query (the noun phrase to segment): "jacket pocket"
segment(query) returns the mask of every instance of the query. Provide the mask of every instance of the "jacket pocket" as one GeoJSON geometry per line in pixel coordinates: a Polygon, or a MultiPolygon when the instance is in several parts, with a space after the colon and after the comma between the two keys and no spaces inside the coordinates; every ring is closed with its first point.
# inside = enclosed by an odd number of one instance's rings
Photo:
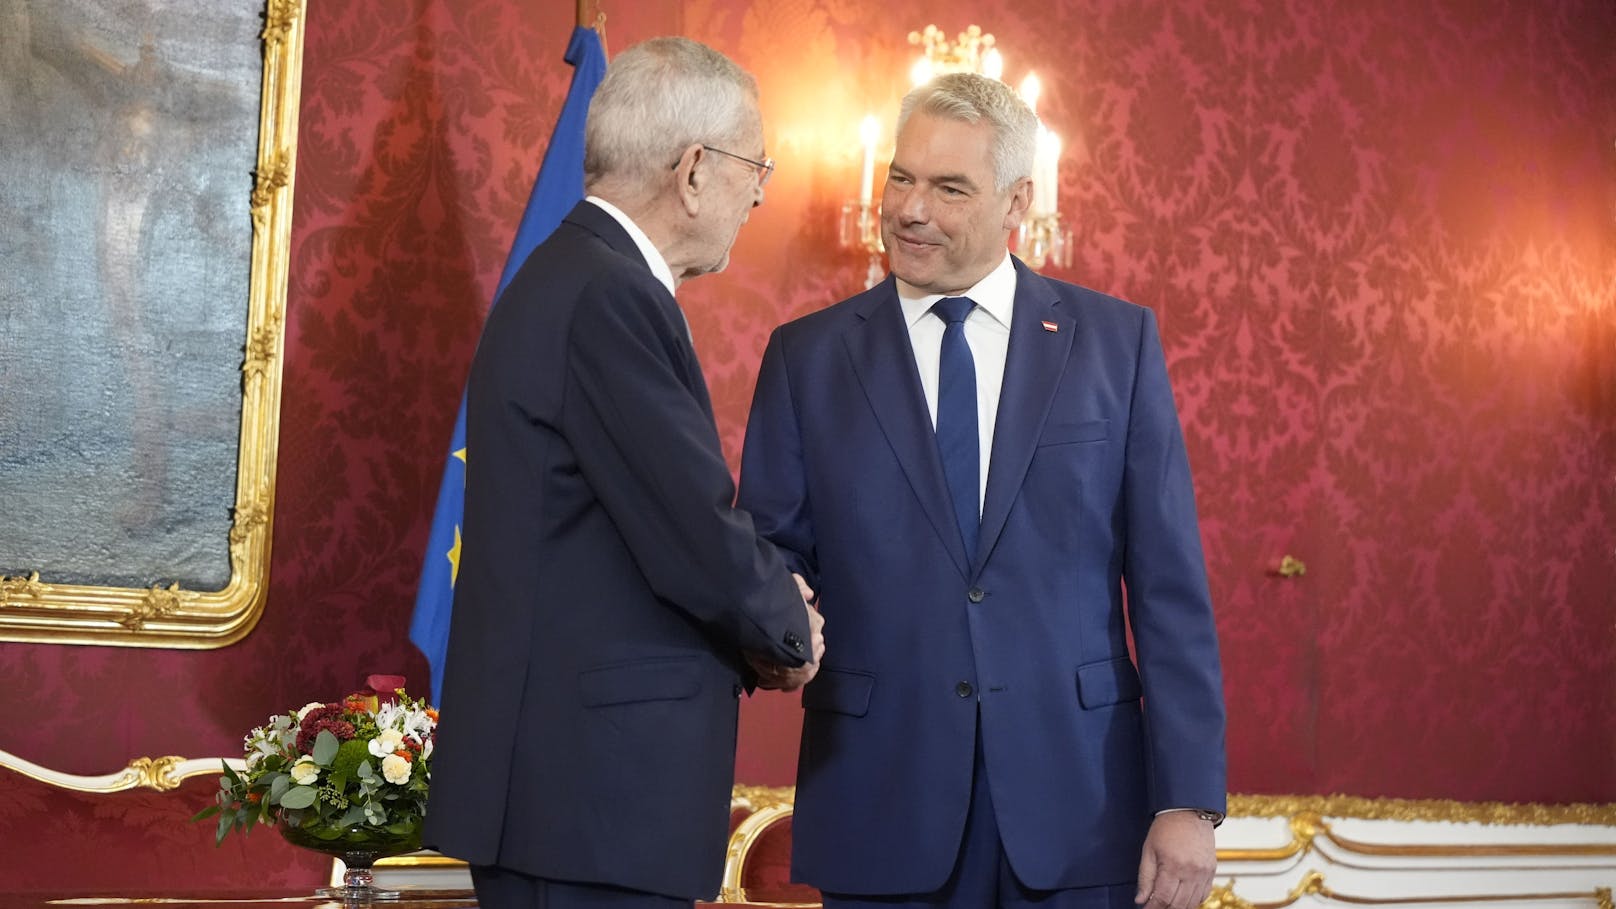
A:
{"type": "Polygon", "coordinates": [[[803,690],[802,701],[804,709],[834,712],[859,717],[867,715],[875,678],[874,673],[852,670],[841,670],[824,668],[803,690]]]}
{"type": "Polygon", "coordinates": [[[1078,667],[1076,674],[1077,689],[1081,706],[1086,710],[1141,699],[1142,689],[1137,670],[1127,656],[1114,659],[1092,663],[1078,667]]]}
{"type": "Polygon", "coordinates": [[[679,700],[695,696],[702,688],[702,671],[697,657],[678,657],[643,660],[611,664],[583,671],[579,675],[579,691],[582,705],[592,707],[662,700],[679,700]]]}
{"type": "Polygon", "coordinates": [[[1047,424],[1038,442],[1038,447],[1075,443],[1105,441],[1109,438],[1109,420],[1102,419],[1080,422],[1047,424]]]}

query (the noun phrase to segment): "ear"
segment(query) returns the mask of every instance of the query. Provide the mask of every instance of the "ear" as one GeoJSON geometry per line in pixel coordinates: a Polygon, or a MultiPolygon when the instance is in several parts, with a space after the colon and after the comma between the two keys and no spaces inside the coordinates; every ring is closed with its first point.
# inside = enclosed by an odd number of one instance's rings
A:
{"type": "Polygon", "coordinates": [[[1013,232],[1019,228],[1027,214],[1030,207],[1032,191],[1032,182],[1030,178],[1021,178],[1010,190],[1008,207],[1003,224],[1003,229],[1013,232]]]}
{"type": "Polygon", "coordinates": [[[697,167],[708,156],[706,151],[699,143],[686,146],[674,168],[675,189],[686,214],[693,217],[699,212],[699,196],[707,181],[709,169],[697,167]]]}

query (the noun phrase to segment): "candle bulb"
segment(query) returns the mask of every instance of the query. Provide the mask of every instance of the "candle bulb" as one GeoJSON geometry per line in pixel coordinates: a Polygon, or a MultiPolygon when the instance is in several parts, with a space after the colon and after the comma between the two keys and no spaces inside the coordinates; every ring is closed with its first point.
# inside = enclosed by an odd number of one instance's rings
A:
{"type": "Polygon", "coordinates": [[[996,80],[1000,79],[1003,71],[1003,58],[997,48],[990,48],[983,54],[981,64],[981,71],[983,75],[996,80]]]}
{"type": "Polygon", "coordinates": [[[1032,174],[1033,185],[1032,190],[1031,213],[1035,218],[1047,214],[1053,190],[1048,178],[1049,132],[1040,121],[1037,126],[1032,174]]]}
{"type": "Polygon", "coordinates": [[[879,131],[879,123],[873,115],[867,115],[861,123],[860,134],[863,156],[862,163],[860,201],[867,206],[871,203],[873,196],[873,179],[875,146],[879,131]]]}
{"type": "Polygon", "coordinates": [[[933,69],[929,60],[922,56],[913,65],[910,71],[910,77],[913,85],[917,87],[930,81],[933,75],[933,69]]]}
{"type": "Polygon", "coordinates": [[[1036,113],[1037,104],[1041,91],[1041,83],[1035,73],[1030,72],[1022,81],[1019,92],[1022,98],[1031,110],[1036,113]]]}
{"type": "Polygon", "coordinates": [[[1058,210],[1059,162],[1062,146],[1061,138],[1053,132],[1048,132],[1047,173],[1047,188],[1045,214],[1050,215],[1056,214],[1058,210]]]}

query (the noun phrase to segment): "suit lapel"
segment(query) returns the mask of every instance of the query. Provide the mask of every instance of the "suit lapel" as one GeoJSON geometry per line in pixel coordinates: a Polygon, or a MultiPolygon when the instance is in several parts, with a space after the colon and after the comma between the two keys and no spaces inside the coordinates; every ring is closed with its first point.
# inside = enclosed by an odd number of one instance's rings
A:
{"type": "Polygon", "coordinates": [[[881,285],[868,293],[855,310],[859,318],[844,336],[848,352],[869,403],[922,508],[962,574],[967,576],[969,565],[952,508],[950,496],[915,364],[913,351],[891,276],[881,285]]]}
{"type": "Polygon", "coordinates": [[[1064,371],[1079,323],[1071,306],[1061,307],[1058,295],[1048,283],[1016,259],[1017,282],[1005,371],[998,408],[983,512],[979,547],[973,562],[973,577],[991,554],[1022,484],[1064,371]]]}

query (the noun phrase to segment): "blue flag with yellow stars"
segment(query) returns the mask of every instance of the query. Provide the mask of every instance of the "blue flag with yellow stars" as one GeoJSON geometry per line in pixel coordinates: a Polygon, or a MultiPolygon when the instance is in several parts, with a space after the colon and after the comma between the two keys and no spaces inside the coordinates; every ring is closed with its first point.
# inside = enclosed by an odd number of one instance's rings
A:
{"type": "MultiPolygon", "coordinates": [[[[589,102],[605,74],[607,62],[602,42],[596,30],[579,27],[573,33],[564,60],[575,68],[572,81],[502,273],[494,298],[495,302],[532,250],[545,240],[583,195],[584,129],[589,102]]],[[[457,577],[461,547],[461,526],[468,455],[466,440],[466,402],[463,394],[441,483],[427,548],[409,636],[426,657],[431,671],[431,703],[441,703],[443,669],[446,657],[454,586],[457,577]]]]}

